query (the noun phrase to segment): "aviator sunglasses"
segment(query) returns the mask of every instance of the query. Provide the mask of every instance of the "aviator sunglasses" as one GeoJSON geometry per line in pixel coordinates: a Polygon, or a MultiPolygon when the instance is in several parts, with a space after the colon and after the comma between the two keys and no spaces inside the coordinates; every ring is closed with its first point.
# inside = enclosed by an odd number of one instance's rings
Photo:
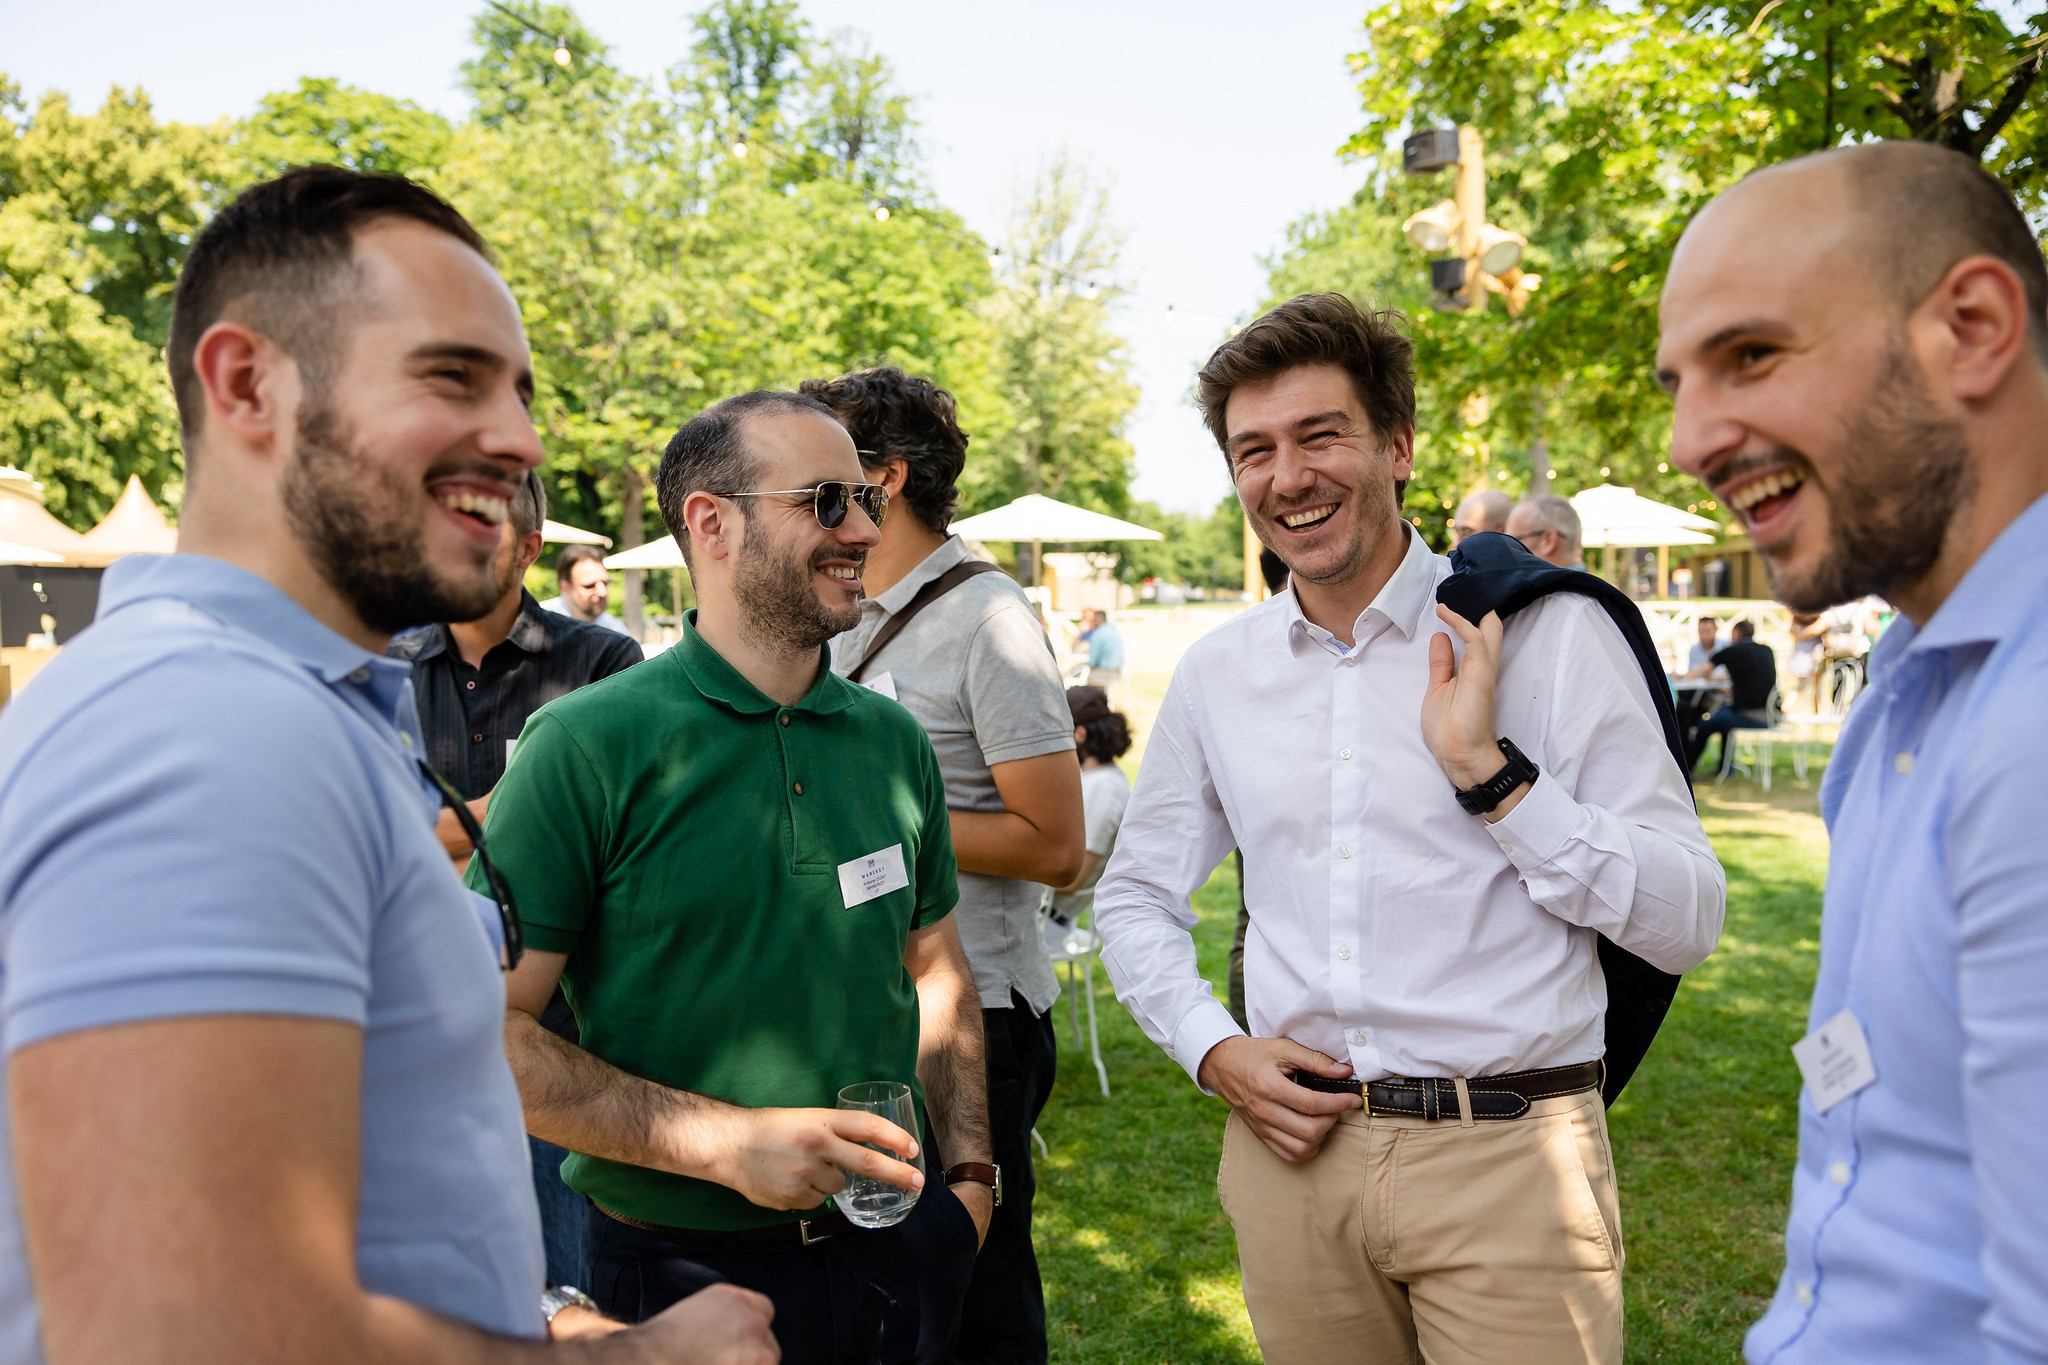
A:
{"type": "Polygon", "coordinates": [[[731,498],[762,496],[781,496],[809,500],[820,528],[834,531],[842,525],[851,506],[857,504],[879,530],[885,518],[889,495],[884,485],[828,480],[809,488],[782,490],[759,490],[718,495],[731,498]]]}

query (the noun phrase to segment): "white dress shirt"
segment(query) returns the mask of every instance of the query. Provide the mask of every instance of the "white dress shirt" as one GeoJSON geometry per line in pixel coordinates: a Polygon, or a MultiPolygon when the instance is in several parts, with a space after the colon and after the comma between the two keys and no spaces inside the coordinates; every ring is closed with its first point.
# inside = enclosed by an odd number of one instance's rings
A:
{"type": "Polygon", "coordinates": [[[1150,1037],[1194,1075],[1210,1047],[1241,1031],[1197,971],[1190,897],[1233,846],[1243,849],[1249,924],[1243,965],[1253,1034],[1289,1038],[1349,1063],[1363,1080],[1390,1075],[1483,1076],[1601,1057],[1606,993],[1595,936],[1602,933],[1662,969],[1682,973],[1704,961],[1721,932],[1726,884],[1656,718],[1638,662],[1601,606],[1582,595],[1554,593],[1510,618],[1505,632],[1494,727],[1537,763],[1542,775],[1510,813],[1494,825],[1464,812],[1420,733],[1432,635],[1452,633],[1435,615],[1435,588],[1450,566],[1411,534],[1402,564],[1354,626],[1351,649],[1304,618],[1291,588],[1200,639],[1183,659],[1153,730],[1115,852],[1096,890],[1096,920],[1116,993],[1150,1037]]]}

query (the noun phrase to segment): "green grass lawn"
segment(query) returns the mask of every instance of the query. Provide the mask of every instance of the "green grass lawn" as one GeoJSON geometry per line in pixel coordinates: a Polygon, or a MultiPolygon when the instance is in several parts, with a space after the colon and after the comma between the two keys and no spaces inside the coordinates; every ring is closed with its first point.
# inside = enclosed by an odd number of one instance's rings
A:
{"type": "MultiPolygon", "coordinates": [[[[1775,1281],[1796,1136],[1797,1073],[1788,1048],[1802,1032],[1815,966],[1826,844],[1810,787],[1797,787],[1781,754],[1770,797],[1747,783],[1700,787],[1702,815],[1730,880],[1727,926],[1715,957],[1690,976],[1649,1057],[1610,1115],[1624,1216],[1629,1362],[1724,1362],[1737,1358],[1742,1331],[1762,1312],[1775,1281]]],[[[1102,1099],[1084,1049],[1076,1048],[1064,998],[1056,1008],[1062,1048],[1058,1088],[1039,1126],[1051,1153],[1041,1160],[1035,1224],[1048,1301],[1053,1359],[1060,1362],[1256,1362],[1259,1357],[1239,1293],[1235,1241],[1213,1193],[1216,1157],[1225,1108],[1197,1092],[1181,1069],[1150,1044],[1114,999],[1099,968],[1094,983],[1112,1099],[1102,1099]]],[[[1201,970],[1221,991],[1236,905],[1235,871],[1226,860],[1196,899],[1201,970]]]]}

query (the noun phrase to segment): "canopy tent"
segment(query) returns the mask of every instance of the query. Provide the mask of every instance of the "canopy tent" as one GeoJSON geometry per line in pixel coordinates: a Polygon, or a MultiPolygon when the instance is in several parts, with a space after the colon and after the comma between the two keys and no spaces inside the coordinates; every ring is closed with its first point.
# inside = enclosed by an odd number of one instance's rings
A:
{"type": "Polygon", "coordinates": [[[175,551],[177,535],[161,511],[149,497],[138,477],[131,473],[121,496],[105,518],[80,538],[80,549],[95,563],[104,564],[130,553],[169,554],[175,551]]]}
{"type": "Polygon", "coordinates": [[[609,548],[613,543],[611,538],[551,520],[544,520],[542,530],[544,542],[602,545],[609,548]]]}
{"type": "Polygon", "coordinates": [[[606,557],[604,563],[607,568],[616,570],[684,567],[684,561],[674,536],[670,535],[606,557]]]}
{"type": "Polygon", "coordinates": [[[0,539],[0,565],[40,565],[61,564],[65,559],[61,554],[28,545],[0,539]]]}
{"type": "Polygon", "coordinates": [[[970,540],[1075,543],[1121,540],[1162,540],[1162,532],[1035,494],[1028,494],[1007,505],[951,524],[949,531],[970,540]]]}
{"type": "Polygon", "coordinates": [[[0,496],[0,539],[12,544],[55,554],[54,560],[21,560],[16,562],[60,563],[84,566],[98,566],[110,561],[106,558],[91,555],[84,546],[84,537],[58,520],[37,501],[28,496],[0,496]]]}
{"type": "Polygon", "coordinates": [[[1080,543],[1123,540],[1163,540],[1161,532],[1096,512],[1066,504],[1038,494],[1028,494],[1006,505],[950,524],[950,532],[971,541],[1030,541],[1033,547],[1032,572],[1034,585],[1039,579],[1043,543],[1080,543]]]}
{"type": "Polygon", "coordinates": [[[1720,526],[1710,520],[1638,495],[1632,488],[1604,484],[1577,493],[1569,500],[1582,522],[1582,545],[1587,548],[1626,548],[1683,545],[1707,545],[1715,543],[1720,526]]]}

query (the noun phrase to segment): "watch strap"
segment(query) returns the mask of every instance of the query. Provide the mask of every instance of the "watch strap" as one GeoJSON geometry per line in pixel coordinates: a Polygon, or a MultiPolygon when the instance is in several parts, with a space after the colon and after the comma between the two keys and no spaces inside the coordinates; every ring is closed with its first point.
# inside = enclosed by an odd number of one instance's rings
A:
{"type": "Polygon", "coordinates": [[[545,1289],[541,1296],[541,1305],[544,1321],[551,1323],[560,1312],[571,1306],[580,1306],[594,1313],[603,1312],[592,1297],[576,1287],[564,1285],[545,1289]]]}
{"type": "Polygon", "coordinates": [[[995,1202],[1000,1206],[1002,1194],[1001,1169],[995,1164],[972,1162],[961,1162],[948,1167],[943,1175],[948,1186],[963,1182],[973,1182],[988,1186],[995,1193],[995,1202]]]}
{"type": "Polygon", "coordinates": [[[1525,782],[1533,783],[1541,772],[1508,738],[1500,737],[1496,742],[1506,761],[1501,769],[1492,777],[1474,787],[1457,791],[1456,798],[1461,808],[1473,815],[1485,815],[1496,809],[1507,796],[1525,782]]]}

